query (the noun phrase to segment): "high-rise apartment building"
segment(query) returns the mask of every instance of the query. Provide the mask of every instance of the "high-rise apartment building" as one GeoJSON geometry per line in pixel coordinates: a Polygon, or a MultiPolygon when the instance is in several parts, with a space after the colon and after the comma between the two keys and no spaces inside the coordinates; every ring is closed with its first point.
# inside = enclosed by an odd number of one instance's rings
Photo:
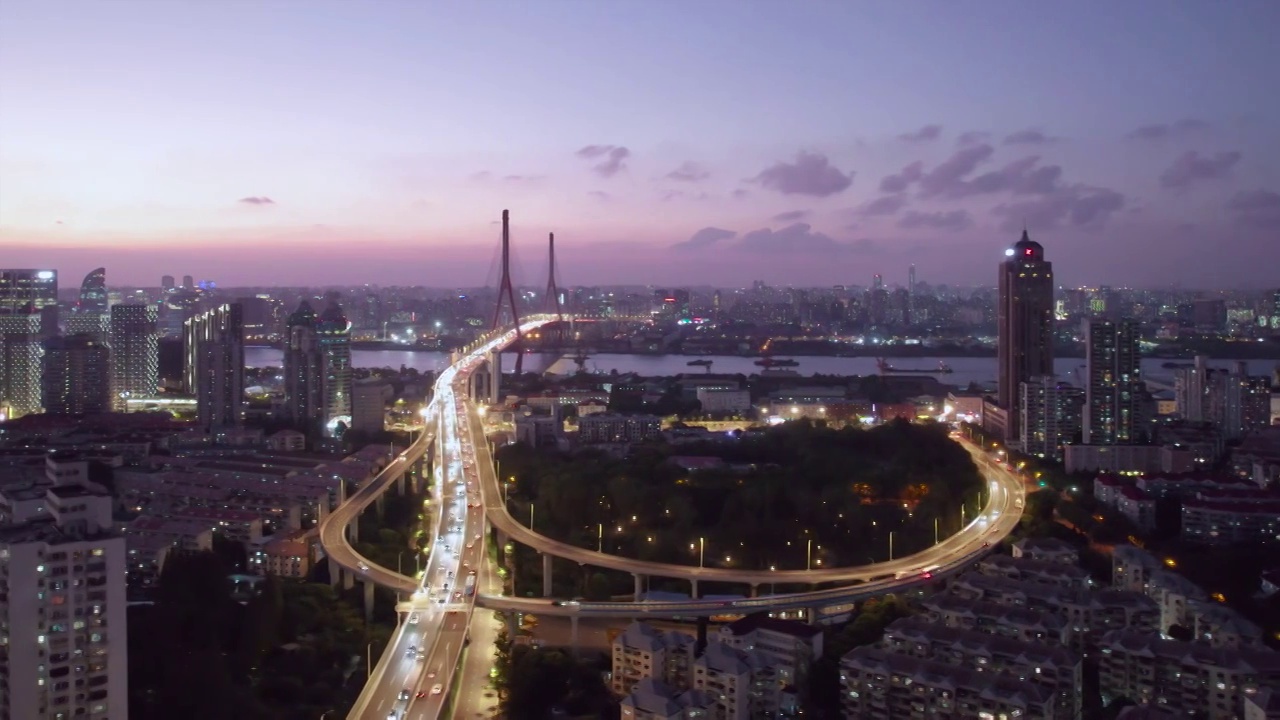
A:
{"type": "Polygon", "coordinates": [[[59,320],[57,295],[58,291],[57,274],[56,270],[26,269],[0,269],[0,311],[16,314],[33,313],[41,316],[40,341],[58,334],[59,320]]]}
{"type": "Polygon", "coordinates": [[[139,304],[118,304],[110,308],[110,335],[109,342],[112,353],[112,404],[119,411],[124,411],[128,397],[150,397],[158,391],[158,346],[157,311],[154,306],[139,304]]]}
{"type": "Polygon", "coordinates": [[[1146,437],[1145,386],[1141,378],[1139,348],[1140,327],[1137,322],[1127,320],[1117,321],[1093,319],[1086,322],[1086,368],[1087,372],[1086,399],[1083,421],[1083,444],[1090,445],[1132,444],[1146,437]]]}
{"type": "Polygon", "coordinates": [[[183,275],[182,288],[189,290],[195,289],[195,283],[192,275],[183,275]]]}
{"type": "Polygon", "coordinates": [[[40,315],[29,311],[13,311],[0,306],[0,416],[9,419],[41,411],[42,340],[42,321],[40,315]]]}
{"type": "Polygon", "coordinates": [[[46,413],[60,415],[96,414],[110,412],[112,408],[110,388],[110,351],[104,341],[89,334],[54,337],[46,341],[43,362],[42,389],[42,404],[46,413]]]}
{"type": "Polygon", "coordinates": [[[1217,425],[1226,439],[1235,439],[1254,431],[1265,428],[1270,424],[1270,406],[1271,394],[1270,379],[1266,376],[1249,376],[1246,362],[1239,362],[1227,370],[1214,370],[1210,372],[1205,409],[1206,419],[1217,425]]]}
{"type": "Polygon", "coordinates": [[[1206,420],[1207,397],[1209,390],[1209,370],[1207,366],[1207,356],[1196,356],[1192,365],[1178,368],[1174,370],[1175,386],[1175,401],[1176,411],[1185,421],[1199,422],[1206,420]]]}
{"type": "Polygon", "coordinates": [[[170,275],[163,275],[161,281],[161,289],[167,292],[175,289],[176,287],[174,276],[170,275]]]}
{"type": "Polygon", "coordinates": [[[326,308],[317,319],[316,328],[322,359],[321,390],[323,430],[325,437],[337,438],[351,425],[352,415],[353,375],[351,363],[350,332],[351,324],[345,316],[335,297],[331,297],[326,308]]]}
{"type": "Polygon", "coordinates": [[[0,676],[0,717],[27,720],[83,718],[87,720],[128,720],[127,683],[126,547],[123,538],[112,532],[112,497],[87,481],[88,462],[61,452],[46,457],[46,473],[53,484],[34,488],[6,487],[0,491],[0,504],[9,509],[0,528],[0,635],[4,640],[0,676]]]}
{"type": "Polygon", "coordinates": [[[284,354],[284,378],[286,407],[290,422],[299,430],[311,437],[318,437],[322,426],[323,407],[321,389],[321,378],[323,362],[317,330],[317,318],[309,303],[305,299],[287,321],[284,354]]]}
{"type": "Polygon", "coordinates": [[[1050,376],[1035,376],[1023,382],[1020,389],[1019,423],[1021,448],[1024,453],[1044,458],[1061,459],[1064,446],[1074,440],[1081,427],[1081,412],[1085,399],[1085,391],[1050,376]]]}
{"type": "Polygon", "coordinates": [[[238,303],[229,303],[200,314],[186,321],[184,325],[184,390],[196,396],[198,418],[202,427],[208,430],[237,426],[243,422],[245,408],[244,387],[244,355],[242,306],[238,303]]]}
{"type": "Polygon", "coordinates": [[[335,297],[330,297],[327,308],[317,317],[308,302],[303,301],[288,321],[284,363],[286,399],[289,415],[295,426],[313,438],[337,438],[351,425],[353,381],[350,352],[350,325],[335,297]]]}
{"type": "Polygon", "coordinates": [[[998,333],[998,406],[1006,412],[1004,432],[1006,440],[1020,439],[1018,395],[1021,384],[1034,376],[1053,376],[1053,321],[1054,293],[1052,263],[1045,260],[1044,249],[1039,243],[1032,241],[1024,229],[1020,240],[1006,251],[1006,259],[1000,266],[998,289],[999,293],[997,313],[998,333]]]}

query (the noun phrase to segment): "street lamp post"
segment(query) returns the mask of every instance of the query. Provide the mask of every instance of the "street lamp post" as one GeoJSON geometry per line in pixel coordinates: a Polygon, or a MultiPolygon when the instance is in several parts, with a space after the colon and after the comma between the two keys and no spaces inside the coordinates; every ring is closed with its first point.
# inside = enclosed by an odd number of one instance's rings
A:
{"type": "Polygon", "coordinates": [[[532,532],[534,524],[534,503],[530,502],[530,511],[529,528],[532,532]]]}
{"type": "Polygon", "coordinates": [[[706,537],[699,537],[699,568],[705,567],[704,566],[705,538],[706,537]]]}
{"type": "Polygon", "coordinates": [[[371,656],[372,642],[367,644],[366,655],[366,671],[367,669],[366,677],[371,678],[372,669],[371,656]]]}
{"type": "Polygon", "coordinates": [[[812,566],[812,549],[813,541],[811,537],[807,542],[806,561],[806,570],[811,572],[812,566]]]}
{"type": "Polygon", "coordinates": [[[939,518],[935,517],[934,525],[935,535],[935,545],[939,544],[939,518]]]}
{"type": "Polygon", "coordinates": [[[889,531],[889,561],[893,561],[894,547],[894,542],[893,544],[894,536],[894,531],[889,531]]]}
{"type": "Polygon", "coordinates": [[[599,522],[598,527],[598,552],[603,552],[603,524],[599,522]]]}

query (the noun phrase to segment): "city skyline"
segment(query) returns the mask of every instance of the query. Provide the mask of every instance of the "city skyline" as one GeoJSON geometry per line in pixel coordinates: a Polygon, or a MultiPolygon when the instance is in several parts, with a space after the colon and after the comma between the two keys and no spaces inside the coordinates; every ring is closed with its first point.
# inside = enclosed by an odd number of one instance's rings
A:
{"type": "Polygon", "coordinates": [[[484,285],[498,245],[500,210],[510,207],[522,286],[544,282],[546,233],[557,232],[562,284],[850,285],[882,272],[889,284],[903,284],[912,263],[924,282],[992,286],[992,267],[1023,227],[1052,251],[1062,285],[1261,287],[1275,284],[1263,258],[1280,222],[1280,144],[1268,130],[1280,117],[1280,101],[1263,92],[1266,68],[1278,60],[1265,33],[1280,16],[1272,3],[1237,3],[1229,14],[1191,3],[962,8],[930,3],[842,6],[703,3],[689,6],[492,3],[476,7],[384,5],[371,17],[365,8],[320,3],[303,15],[286,4],[259,4],[248,15],[195,4],[4,4],[0,17],[0,247],[9,266],[51,267],[72,278],[105,264],[112,285],[154,286],[161,275],[195,273],[224,285],[484,285]]]}

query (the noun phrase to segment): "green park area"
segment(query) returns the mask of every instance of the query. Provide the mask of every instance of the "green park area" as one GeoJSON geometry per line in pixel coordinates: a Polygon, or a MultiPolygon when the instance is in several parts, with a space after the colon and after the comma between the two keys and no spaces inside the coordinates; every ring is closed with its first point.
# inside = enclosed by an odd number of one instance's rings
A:
{"type": "MultiPolygon", "coordinates": [[[[538,532],[586,548],[639,559],[712,567],[789,570],[860,565],[912,554],[957,531],[982,506],[984,485],[966,450],[951,440],[943,425],[896,422],[873,428],[830,428],[819,423],[791,422],[729,441],[671,446],[653,444],[635,447],[625,458],[592,449],[570,454],[513,444],[498,453],[499,473],[507,487],[510,512],[538,532]]],[[[556,573],[556,595],[602,598],[631,589],[631,578],[584,569],[581,573],[556,573]]],[[[513,565],[519,595],[541,593],[541,562],[535,553],[516,547],[513,565]]],[[[670,589],[687,592],[687,586],[676,582],[670,589]]]]}

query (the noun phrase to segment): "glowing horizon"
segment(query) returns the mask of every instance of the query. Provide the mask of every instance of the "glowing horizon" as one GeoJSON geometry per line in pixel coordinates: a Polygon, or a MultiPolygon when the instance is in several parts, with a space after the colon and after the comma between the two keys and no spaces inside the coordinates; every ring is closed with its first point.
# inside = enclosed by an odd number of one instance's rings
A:
{"type": "Polygon", "coordinates": [[[556,231],[566,283],[866,284],[874,272],[899,282],[911,263],[928,282],[991,284],[1002,253],[1026,223],[1067,284],[1206,287],[1275,285],[1265,258],[1280,231],[1279,98],[1265,91],[1280,56],[1266,30],[1280,25],[1280,5],[1242,0],[1230,9],[1144,0],[1119,5],[1093,0],[1061,6],[962,7],[937,1],[870,4],[701,2],[696,4],[544,2],[360,6],[337,2],[256,4],[250,9],[189,2],[155,3],[112,2],[0,4],[0,263],[56,268],[69,278],[105,264],[112,284],[152,286],[162,274],[208,276],[224,285],[365,283],[451,286],[483,281],[498,241],[496,219],[509,207],[517,253],[536,280],[547,232],[556,231]]]}

